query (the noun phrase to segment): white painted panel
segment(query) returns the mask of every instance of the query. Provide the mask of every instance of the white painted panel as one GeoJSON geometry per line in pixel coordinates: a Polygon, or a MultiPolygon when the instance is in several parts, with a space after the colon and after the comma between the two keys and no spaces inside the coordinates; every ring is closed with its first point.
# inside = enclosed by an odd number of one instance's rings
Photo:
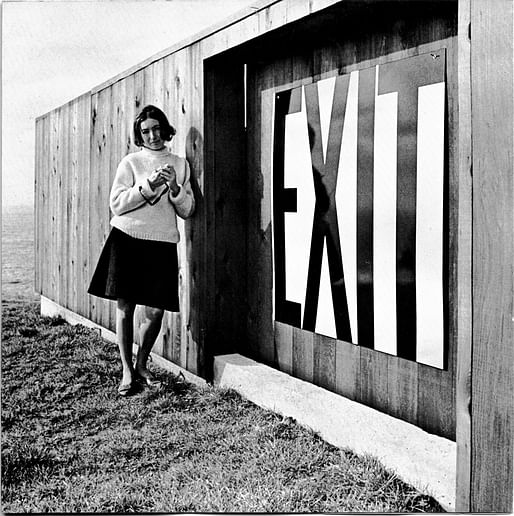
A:
{"type": "Polygon", "coordinates": [[[393,355],[397,355],[397,338],[396,289],[396,221],[397,199],[397,126],[398,92],[376,96],[375,111],[374,158],[373,205],[373,274],[374,296],[374,349],[393,355]]]}
{"type": "Polygon", "coordinates": [[[319,103],[321,132],[323,151],[323,159],[326,160],[330,123],[333,102],[336,77],[325,79],[317,82],[319,103]]]}
{"type": "Polygon", "coordinates": [[[285,125],[284,172],[284,188],[295,188],[297,192],[297,213],[285,212],[285,252],[286,274],[286,299],[302,304],[302,321],[304,309],[313,221],[315,198],[312,174],[312,170],[305,102],[305,96],[302,87],[302,108],[300,112],[286,115],[285,125]]]}
{"type": "Polygon", "coordinates": [[[329,273],[327,249],[325,240],[323,248],[323,253],[321,274],[318,304],[317,316],[316,320],[315,333],[334,338],[337,337],[336,332],[334,311],[329,273]]]}
{"type": "Polygon", "coordinates": [[[351,331],[353,344],[358,344],[357,320],[357,225],[357,132],[358,110],[358,71],[351,73],[348,92],[343,131],[341,152],[338,171],[338,179],[336,191],[336,200],[344,276],[351,331]]]}
{"type": "Polygon", "coordinates": [[[417,317],[417,361],[429,365],[440,368],[444,367],[444,316],[443,293],[443,200],[444,178],[444,123],[445,83],[439,83],[419,88],[418,108],[417,207],[416,232],[416,295],[417,317]]]}

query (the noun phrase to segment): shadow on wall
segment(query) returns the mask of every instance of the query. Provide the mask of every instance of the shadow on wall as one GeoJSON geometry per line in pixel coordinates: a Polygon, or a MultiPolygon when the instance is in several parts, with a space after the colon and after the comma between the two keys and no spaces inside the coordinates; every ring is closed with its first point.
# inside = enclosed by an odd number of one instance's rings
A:
{"type": "Polygon", "coordinates": [[[204,195],[203,145],[204,141],[202,134],[197,128],[191,126],[186,138],[186,158],[190,166],[191,176],[190,181],[196,204],[195,213],[193,217],[185,221],[186,251],[189,268],[190,297],[189,318],[187,325],[190,336],[197,346],[197,362],[199,369],[196,373],[205,378],[205,365],[204,330],[206,323],[202,318],[202,314],[205,318],[204,301],[206,294],[205,289],[206,285],[205,281],[206,273],[203,268],[205,263],[205,250],[202,233],[205,229],[203,225],[205,220],[204,212],[205,208],[204,195]]]}

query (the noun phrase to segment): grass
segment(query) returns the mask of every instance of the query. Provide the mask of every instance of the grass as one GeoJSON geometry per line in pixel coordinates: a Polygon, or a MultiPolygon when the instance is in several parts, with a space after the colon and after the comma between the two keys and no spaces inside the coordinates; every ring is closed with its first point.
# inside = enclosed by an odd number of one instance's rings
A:
{"type": "Polygon", "coordinates": [[[99,512],[106,513],[165,512],[442,512],[437,502],[408,486],[374,459],[335,448],[293,421],[255,406],[234,392],[210,387],[196,387],[165,371],[154,369],[163,380],[161,391],[144,390],[135,396],[124,399],[116,395],[120,372],[115,347],[88,328],[68,325],[63,320],[41,317],[36,304],[19,303],[4,306],[2,350],[2,511],[9,512],[99,512]]]}

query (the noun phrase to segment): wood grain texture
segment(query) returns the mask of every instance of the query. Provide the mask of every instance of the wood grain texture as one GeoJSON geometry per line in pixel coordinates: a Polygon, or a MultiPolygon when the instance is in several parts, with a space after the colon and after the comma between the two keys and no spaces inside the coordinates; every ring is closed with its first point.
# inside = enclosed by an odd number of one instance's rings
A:
{"type": "MultiPolygon", "coordinates": [[[[107,116],[109,120],[107,127],[107,140],[108,154],[105,161],[105,170],[102,176],[102,190],[104,194],[102,202],[106,202],[106,210],[103,215],[105,219],[103,242],[106,240],[111,229],[109,222],[112,215],[109,206],[109,198],[111,186],[119,163],[125,154],[124,146],[124,142],[126,138],[127,126],[130,122],[124,118],[123,107],[126,101],[126,85],[124,81],[120,81],[113,84],[110,90],[110,99],[107,116]]],[[[106,317],[108,328],[115,332],[116,324],[116,302],[109,302],[108,304],[106,317]]]]}
{"type": "Polygon", "coordinates": [[[91,98],[88,93],[82,97],[80,113],[80,143],[78,151],[79,155],[79,190],[78,194],[81,218],[79,222],[80,232],[79,243],[80,249],[78,256],[80,260],[79,265],[79,274],[77,280],[79,289],[78,294],[80,299],[78,301],[80,315],[85,316],[89,311],[89,304],[87,290],[89,284],[91,272],[91,265],[89,259],[89,244],[85,246],[85,242],[89,243],[89,227],[90,223],[89,212],[89,187],[90,165],[90,148],[89,143],[91,127],[91,98]]]}
{"type": "MultiPolygon", "coordinates": [[[[131,132],[132,120],[144,103],[153,102],[163,108],[179,131],[171,146],[177,152],[185,151],[193,173],[197,208],[195,217],[181,226],[184,238],[179,247],[182,314],[167,314],[163,327],[162,354],[171,353],[173,361],[207,376],[212,354],[235,349],[272,365],[275,360],[272,296],[270,150],[269,140],[274,91],[428,51],[451,43],[455,30],[456,2],[380,3],[337,2],[333,0],[261,2],[256,9],[197,40],[173,48],[94,89],[84,102],[83,163],[88,174],[69,187],[81,191],[77,196],[68,190],[73,207],[83,201],[79,218],[84,221],[80,262],[88,281],[108,231],[108,196],[116,162],[127,152],[136,150],[131,132]],[[241,79],[244,62],[248,64],[248,141],[240,131],[242,106],[241,79]],[[221,102],[222,95],[235,97],[237,102],[221,102]],[[216,55],[238,45],[237,51],[216,55]],[[366,19],[366,31],[361,31],[362,19],[366,19]],[[248,153],[238,154],[247,145],[248,153]]],[[[291,370],[295,376],[327,385],[334,390],[382,409],[390,397],[397,412],[428,428],[437,419],[436,431],[451,438],[453,429],[445,414],[452,411],[456,337],[450,345],[448,374],[417,371],[385,356],[372,356],[349,343],[332,342],[325,348],[315,347],[314,334],[295,329],[285,331],[284,356],[288,356],[291,341],[291,370]],[[442,398],[432,390],[436,384],[443,393],[442,398]],[[419,381],[427,384],[429,390],[419,390],[419,381]],[[398,383],[393,381],[395,373],[403,379],[398,383]],[[405,403],[405,392],[412,403],[405,403]]],[[[45,270],[40,272],[41,288],[50,299],[59,299],[59,287],[68,289],[68,296],[81,298],[77,306],[87,317],[110,328],[112,324],[112,304],[78,292],[70,295],[70,278],[58,285],[57,227],[64,222],[57,212],[64,200],[52,194],[51,199],[41,196],[37,211],[47,223],[38,234],[38,254],[45,257],[45,270]]],[[[42,119],[49,147],[45,192],[59,191],[56,162],[65,160],[56,149],[59,109],[42,119]]],[[[466,195],[465,186],[460,190],[461,175],[450,169],[450,192],[466,195]]],[[[465,316],[465,300],[458,306],[462,317],[452,314],[455,333],[459,335],[465,316]]],[[[455,244],[451,260],[465,258],[465,235],[455,244]]],[[[450,83],[455,82],[455,67],[449,63],[450,83]]],[[[458,284],[456,277],[465,265],[460,264],[451,281],[458,284]]],[[[453,112],[457,103],[449,100],[449,109],[453,112]]],[[[464,220],[461,212],[452,219],[464,220]]],[[[61,108],[69,111],[72,103],[61,108]]]]}
{"type": "Polygon", "coordinates": [[[247,339],[243,353],[261,360],[270,365],[274,363],[273,308],[272,292],[273,288],[272,249],[271,203],[270,175],[271,165],[271,150],[269,136],[272,132],[273,92],[267,91],[270,79],[263,77],[249,64],[247,68],[247,137],[248,189],[247,222],[248,226],[247,255],[247,265],[248,273],[246,291],[248,314],[247,339]]]}
{"type": "Polygon", "coordinates": [[[456,405],[456,431],[457,453],[456,476],[456,512],[467,512],[471,510],[470,498],[471,478],[471,379],[472,357],[472,160],[471,119],[471,49],[469,35],[469,28],[471,19],[470,0],[460,0],[458,14],[458,106],[457,137],[459,185],[454,202],[457,207],[458,229],[457,243],[458,251],[456,280],[457,296],[456,332],[457,338],[456,405]]]}
{"type": "Polygon", "coordinates": [[[38,119],[35,123],[35,155],[34,159],[35,165],[34,190],[34,288],[35,292],[41,292],[41,260],[42,256],[41,247],[41,229],[38,221],[43,220],[42,215],[42,202],[39,196],[43,190],[42,183],[42,175],[44,171],[42,160],[43,153],[44,119],[38,119]]]}
{"type": "Polygon", "coordinates": [[[312,383],[314,379],[314,334],[310,332],[304,331],[297,328],[293,328],[293,354],[292,358],[293,368],[292,367],[293,376],[312,383]]]}
{"type": "Polygon", "coordinates": [[[61,121],[63,109],[58,109],[54,115],[54,121],[53,125],[54,129],[53,137],[54,165],[52,190],[52,220],[53,220],[51,240],[53,265],[52,270],[52,292],[55,299],[60,302],[60,292],[61,266],[62,256],[60,252],[60,244],[62,221],[59,215],[61,203],[61,176],[62,170],[60,144],[59,137],[62,125],[61,121]]]}
{"type": "Polygon", "coordinates": [[[195,198],[196,212],[194,216],[184,222],[184,261],[183,270],[185,295],[184,310],[179,317],[182,342],[196,346],[197,365],[196,369],[199,376],[206,377],[206,369],[205,344],[201,330],[204,326],[204,321],[194,310],[195,287],[198,276],[198,263],[205,255],[205,242],[200,239],[205,227],[205,221],[197,214],[201,212],[204,172],[204,96],[203,69],[204,63],[201,52],[201,45],[190,47],[188,73],[188,116],[183,129],[185,136],[185,155],[189,165],[191,174],[190,182],[195,198]]]}
{"type": "MultiPolygon", "coordinates": [[[[92,118],[90,148],[90,156],[91,164],[88,189],[89,209],[89,260],[91,264],[91,274],[93,274],[99,258],[103,243],[103,232],[101,224],[101,219],[104,208],[101,201],[102,197],[101,191],[105,186],[102,182],[103,163],[104,159],[106,140],[104,127],[106,114],[104,110],[104,102],[105,94],[101,92],[92,97],[92,118]]],[[[105,325],[105,317],[103,314],[104,300],[95,296],[90,296],[90,313],[89,318],[101,325],[105,325]]]]}
{"type": "Polygon", "coordinates": [[[335,392],[336,390],[336,347],[337,343],[336,339],[316,334],[314,337],[313,364],[313,369],[314,383],[328,390],[335,392]]]}
{"type": "Polygon", "coordinates": [[[42,267],[42,278],[41,293],[51,294],[51,275],[50,232],[52,227],[51,220],[51,204],[52,200],[50,195],[52,179],[53,175],[52,170],[52,116],[50,113],[45,119],[45,136],[43,139],[44,149],[47,149],[43,163],[43,176],[42,185],[44,190],[41,196],[44,202],[43,206],[44,210],[39,223],[42,227],[42,232],[41,237],[43,240],[41,245],[43,262],[42,267]]]}
{"type": "Polygon", "coordinates": [[[293,369],[292,359],[293,355],[293,328],[292,326],[275,321],[274,341],[275,347],[275,359],[274,361],[278,369],[286,373],[291,374],[293,369]]]}
{"type": "Polygon", "coordinates": [[[70,181],[68,189],[69,216],[68,220],[69,227],[68,231],[69,239],[69,254],[68,259],[69,265],[67,286],[68,294],[67,305],[76,313],[78,313],[77,277],[79,273],[77,265],[78,250],[79,246],[78,241],[78,214],[79,210],[78,201],[78,158],[77,154],[78,138],[78,119],[79,99],[75,99],[71,104],[69,111],[69,145],[70,181]]]}
{"type": "Polygon", "coordinates": [[[341,341],[336,341],[336,368],[335,372],[336,380],[336,386],[335,391],[340,394],[348,398],[356,400],[359,396],[360,372],[360,348],[356,345],[341,341]]]}
{"type": "Polygon", "coordinates": [[[473,195],[473,335],[471,391],[472,395],[471,448],[471,512],[512,512],[513,421],[512,417],[513,381],[512,369],[514,356],[512,318],[513,312],[513,110],[513,4],[502,0],[471,0],[471,95],[472,117],[473,195]]]}
{"type": "MultiPolygon", "coordinates": [[[[262,232],[266,227],[266,210],[270,210],[271,196],[269,189],[273,101],[274,92],[333,76],[445,47],[452,56],[455,52],[456,4],[419,4],[421,8],[412,9],[405,3],[400,6],[358,6],[354,4],[330,9],[322,20],[323,31],[314,31],[318,27],[314,17],[308,25],[295,27],[297,34],[303,34],[301,42],[290,33],[277,31],[258,43],[258,61],[248,57],[248,161],[250,169],[249,196],[249,237],[248,244],[249,270],[257,271],[256,280],[249,276],[248,296],[250,308],[247,354],[262,361],[269,360],[267,344],[266,321],[272,311],[271,289],[265,287],[272,279],[271,244],[262,232]],[[366,16],[369,29],[365,34],[356,29],[362,16],[366,16]],[[339,20],[337,27],[329,22],[329,15],[339,20]],[[252,288],[252,281],[260,283],[260,288],[252,288]],[[307,30],[310,38],[304,38],[307,30]]],[[[387,412],[451,439],[455,437],[454,398],[455,340],[449,339],[449,370],[440,372],[432,368],[376,352],[372,352],[338,342],[334,347],[320,347],[323,337],[314,337],[313,348],[312,374],[305,371],[303,345],[297,335],[303,331],[293,329],[293,373],[313,378],[314,383],[322,384],[380,410],[387,412]]],[[[455,189],[459,181],[452,149],[448,158],[451,188],[455,189]]],[[[455,96],[456,60],[451,56],[448,69],[450,95],[455,96]]],[[[456,101],[450,101],[449,109],[456,110],[456,101]]],[[[455,140],[452,127],[447,141],[455,140]]],[[[457,258],[455,249],[448,261],[457,258]]],[[[273,26],[273,19],[263,21],[273,26]]]]}

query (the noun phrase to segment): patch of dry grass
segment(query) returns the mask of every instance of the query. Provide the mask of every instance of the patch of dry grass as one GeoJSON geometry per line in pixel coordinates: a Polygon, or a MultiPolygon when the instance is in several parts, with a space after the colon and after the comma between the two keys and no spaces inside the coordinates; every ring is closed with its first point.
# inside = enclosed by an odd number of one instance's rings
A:
{"type": "Polygon", "coordinates": [[[2,372],[2,509],[6,512],[304,512],[391,512],[442,511],[437,503],[404,483],[373,459],[337,449],[293,421],[257,407],[231,391],[193,386],[164,371],[157,371],[165,384],[160,391],[145,390],[133,397],[122,399],[115,394],[120,375],[116,349],[95,332],[81,326],[70,326],[62,320],[39,317],[37,304],[4,306],[3,315],[2,372]]]}

